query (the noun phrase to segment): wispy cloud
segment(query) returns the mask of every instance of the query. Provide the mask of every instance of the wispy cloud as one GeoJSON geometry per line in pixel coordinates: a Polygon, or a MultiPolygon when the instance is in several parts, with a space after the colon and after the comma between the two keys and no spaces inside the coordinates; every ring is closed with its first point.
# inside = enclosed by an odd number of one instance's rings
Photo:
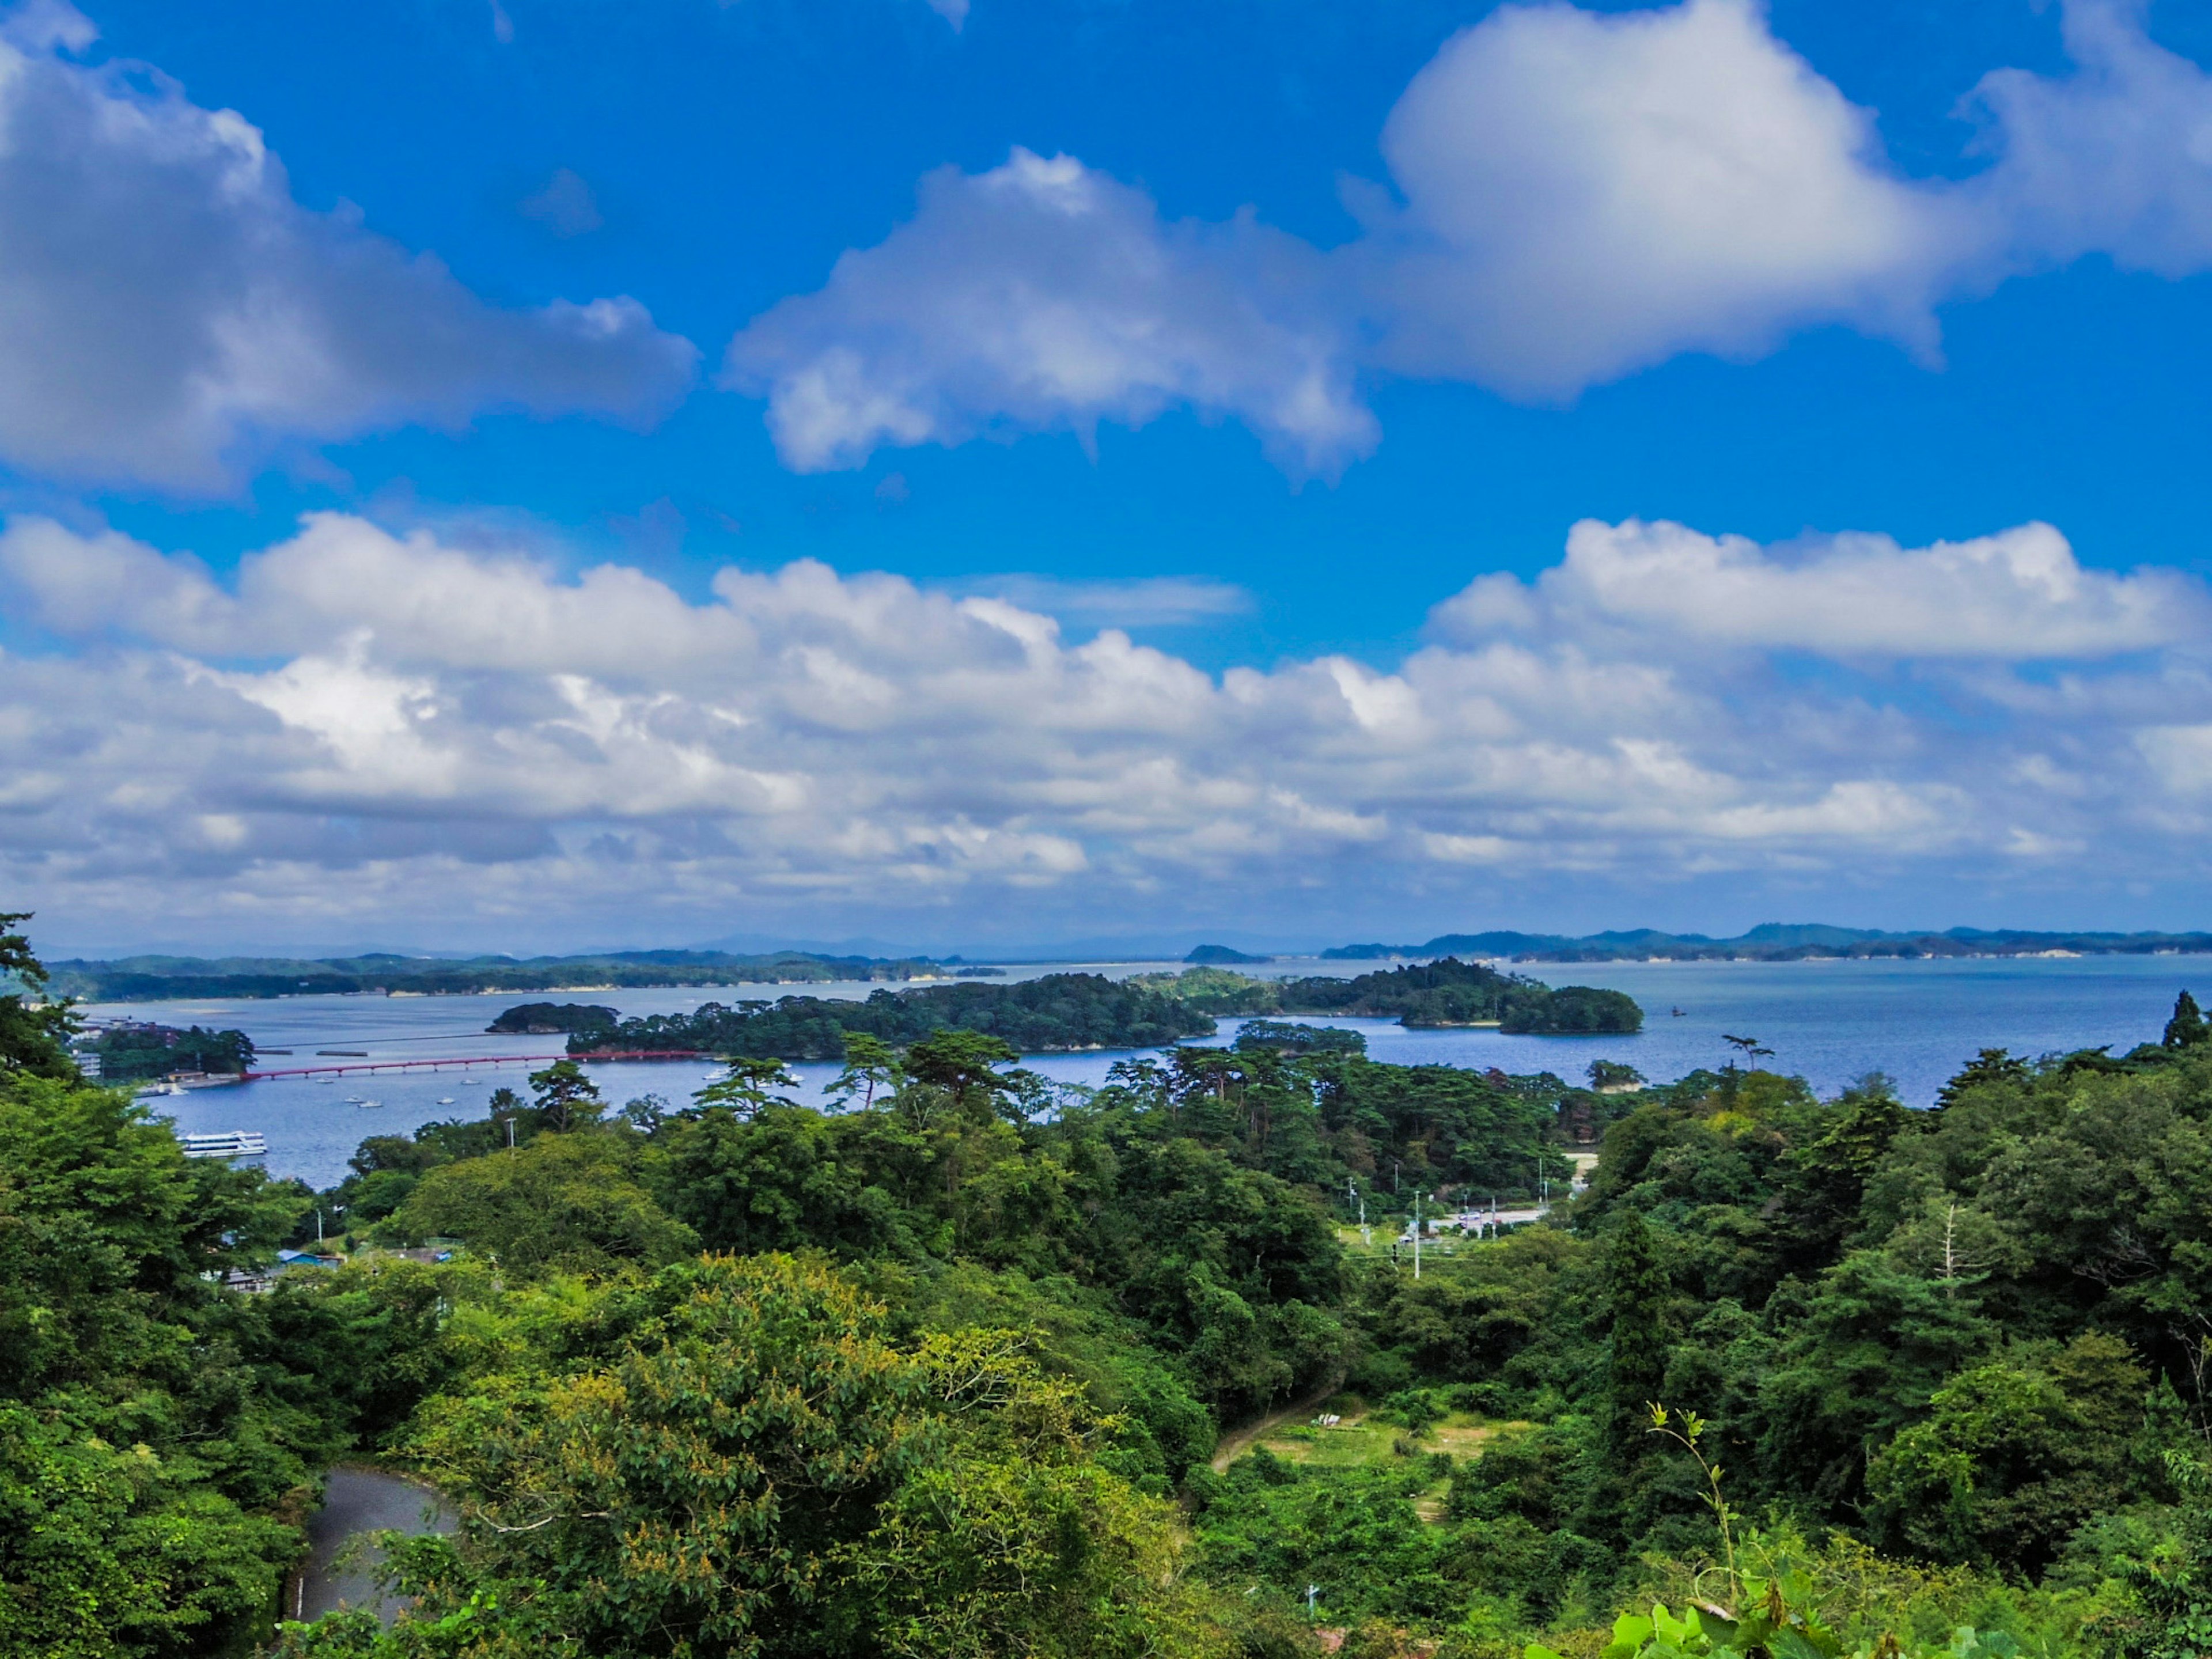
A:
{"type": "Polygon", "coordinates": [[[1241,587],[1211,578],[1181,576],[1087,580],[1066,580],[1036,574],[1012,574],[973,579],[959,586],[962,592],[1003,599],[1024,610],[1050,616],[1064,623],[1106,627],[1137,628],[1195,625],[1245,613],[1252,610],[1252,596],[1241,587]]]}

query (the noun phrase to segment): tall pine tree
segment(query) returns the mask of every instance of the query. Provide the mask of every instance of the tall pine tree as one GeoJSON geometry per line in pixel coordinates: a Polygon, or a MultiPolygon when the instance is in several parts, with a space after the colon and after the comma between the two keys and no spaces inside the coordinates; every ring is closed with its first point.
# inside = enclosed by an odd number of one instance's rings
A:
{"type": "Polygon", "coordinates": [[[2172,1016],[2165,1028],[2160,1044],[2169,1050],[2184,1048],[2203,1042],[2212,1032],[2191,994],[2185,988],[2179,994],[2172,1016]]]}
{"type": "Polygon", "coordinates": [[[1609,1326],[1608,1360],[1607,1452],[1614,1469],[1625,1475],[1644,1456],[1649,1448],[1649,1407],[1661,1399],[1668,1355],[1666,1325],[1674,1288],[1660,1257],[1659,1243],[1640,1214],[1631,1211],[1610,1232],[1605,1261],[1604,1285],[1609,1326]]]}

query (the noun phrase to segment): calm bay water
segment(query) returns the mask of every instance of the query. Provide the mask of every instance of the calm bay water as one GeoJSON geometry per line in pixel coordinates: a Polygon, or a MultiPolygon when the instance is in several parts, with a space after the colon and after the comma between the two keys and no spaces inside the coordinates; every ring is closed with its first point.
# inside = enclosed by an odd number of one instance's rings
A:
{"type": "MultiPolygon", "coordinates": [[[[1528,971],[1552,984],[1583,983],[1625,990],[1645,1008],[1646,1027],[1638,1036],[1588,1038],[1510,1036],[1493,1030],[1409,1031],[1383,1020],[1340,1018],[1311,1021],[1361,1030],[1376,1060],[1581,1076],[1594,1058],[1624,1060],[1657,1081],[1727,1060],[1723,1033],[1754,1037],[1776,1052],[1768,1066],[1800,1075],[1827,1094],[1873,1069],[1888,1073],[1911,1103],[1922,1104],[1981,1047],[2003,1047],[2027,1056],[2109,1043],[2116,1053],[2158,1036],[2179,989],[2212,995],[2212,957],[2015,958],[1958,962],[1647,963],[1534,967],[1528,971]]],[[[264,1067],[343,1063],[315,1055],[318,1048],[364,1049],[375,1059],[507,1056],[467,1071],[348,1076],[331,1084],[286,1078],[161,1098],[153,1103],[184,1133],[256,1129],[269,1138],[268,1169],[325,1187],[339,1179],[360,1139],[448,1117],[483,1117],[493,1088],[524,1088],[531,1058],[557,1055],[561,1037],[489,1037],[483,1029],[503,1008],[545,997],[508,994],[477,997],[328,997],[102,1006],[88,1013],[244,1029],[264,1052],[264,1067]]],[[[611,1005],[626,1015],[688,1012],[700,1004],[791,994],[864,997],[879,986],[849,984],[561,994],[555,999],[611,1005]]],[[[688,1061],[598,1065],[592,1072],[612,1103],[651,1093],[678,1104],[719,1069],[688,1061]]],[[[1099,1084],[1118,1053],[1036,1056],[1024,1063],[1060,1081],[1099,1084]]],[[[1355,972],[1368,965],[1285,962],[1255,973],[1355,972]]],[[[836,1066],[796,1066],[805,1097],[817,1098],[836,1066]]],[[[1117,977],[1176,964],[1126,963],[1084,968],[1117,977]]],[[[1011,979],[1066,969],[1068,964],[1034,963],[1011,969],[1011,979]]],[[[1223,1020],[1219,1042],[1232,1038],[1237,1021],[1223,1020]]]]}

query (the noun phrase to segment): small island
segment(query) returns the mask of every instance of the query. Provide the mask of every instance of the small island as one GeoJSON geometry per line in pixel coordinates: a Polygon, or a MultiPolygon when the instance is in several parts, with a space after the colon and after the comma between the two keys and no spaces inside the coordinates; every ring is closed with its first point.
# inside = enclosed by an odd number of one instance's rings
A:
{"type": "Polygon", "coordinates": [[[594,1004],[535,1002],[517,1005],[502,1012],[485,1029],[489,1034],[558,1034],[592,1033],[612,1030],[621,1020],[617,1009],[594,1004]]]}
{"type": "Polygon", "coordinates": [[[1215,1016],[1331,1013],[1397,1018],[1407,1028],[1421,1029],[1494,1025],[1505,1033],[1540,1035],[1627,1035],[1641,1030],[1644,1012],[1632,998],[1619,991],[1582,986],[1551,987],[1529,977],[1449,957],[1346,978],[1320,975],[1272,981],[1207,965],[1171,974],[1143,975],[1130,981],[1215,1016]]]}
{"type": "Polygon", "coordinates": [[[234,1030],[179,1029],[147,1022],[121,1021],[99,1027],[74,1046],[86,1073],[108,1082],[138,1082],[175,1076],[235,1078],[252,1068],[256,1046],[243,1031],[234,1030]]]}
{"type": "Polygon", "coordinates": [[[1249,955],[1230,947],[1216,945],[1200,945],[1190,951],[1183,959],[1186,963],[1196,965],[1256,965],[1273,963],[1273,957],[1262,955],[1249,955]]]}

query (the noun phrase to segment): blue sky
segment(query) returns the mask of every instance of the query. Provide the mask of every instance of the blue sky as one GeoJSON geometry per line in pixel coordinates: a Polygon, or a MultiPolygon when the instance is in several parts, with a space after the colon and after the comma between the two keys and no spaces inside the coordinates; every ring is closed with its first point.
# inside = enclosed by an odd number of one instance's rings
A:
{"type": "Polygon", "coordinates": [[[1212,936],[1282,945],[1505,926],[1735,927],[1777,916],[1888,924],[2212,925],[2201,854],[2212,771],[2203,449],[2212,342],[2212,13],[2114,0],[1633,8],[786,0],[421,3],[381,9],[35,5],[8,14],[0,124],[0,884],[65,948],[587,945],[858,935],[946,949],[1212,936]]]}

